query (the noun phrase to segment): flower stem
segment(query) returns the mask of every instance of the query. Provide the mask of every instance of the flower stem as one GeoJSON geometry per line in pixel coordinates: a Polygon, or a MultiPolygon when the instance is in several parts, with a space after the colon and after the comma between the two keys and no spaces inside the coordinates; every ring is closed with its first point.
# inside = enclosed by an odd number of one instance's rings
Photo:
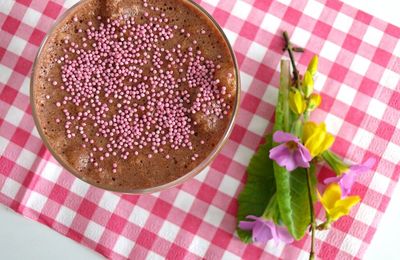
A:
{"type": "Polygon", "coordinates": [[[327,218],[325,222],[323,223],[322,223],[315,228],[318,230],[326,230],[330,228],[332,220],[331,220],[328,215],[327,218]]]}
{"type": "MultiPolygon", "coordinates": [[[[285,46],[284,50],[286,50],[288,51],[291,62],[293,69],[293,76],[297,87],[300,88],[299,73],[296,66],[293,52],[294,48],[291,43],[290,40],[288,33],[285,30],[283,33],[283,36],[285,40],[285,46]]],[[[297,47],[294,49],[302,49],[297,47]]]]}
{"type": "Polygon", "coordinates": [[[276,212],[275,208],[277,207],[276,192],[270,199],[266,208],[263,213],[262,217],[266,219],[271,219],[276,220],[275,212],[276,212]]]}
{"type": "Polygon", "coordinates": [[[281,104],[277,104],[282,108],[283,116],[283,130],[287,132],[288,131],[290,131],[289,124],[289,109],[288,100],[290,85],[290,65],[288,61],[286,60],[282,60],[281,63],[280,85],[280,95],[282,95],[282,99],[280,99],[281,104]]]}
{"type": "Polygon", "coordinates": [[[303,116],[304,123],[305,122],[307,122],[309,118],[310,114],[310,112],[308,111],[306,111],[303,116]]]}
{"type": "Polygon", "coordinates": [[[301,138],[302,132],[302,126],[303,122],[300,116],[299,118],[298,118],[293,122],[291,130],[291,133],[300,138],[301,138]]]}
{"type": "Polygon", "coordinates": [[[311,245],[309,259],[312,260],[314,259],[315,255],[314,251],[315,233],[315,225],[316,227],[315,219],[313,203],[311,187],[311,175],[310,170],[311,169],[307,168],[307,177],[308,195],[310,211],[310,215],[311,235],[311,245]]]}

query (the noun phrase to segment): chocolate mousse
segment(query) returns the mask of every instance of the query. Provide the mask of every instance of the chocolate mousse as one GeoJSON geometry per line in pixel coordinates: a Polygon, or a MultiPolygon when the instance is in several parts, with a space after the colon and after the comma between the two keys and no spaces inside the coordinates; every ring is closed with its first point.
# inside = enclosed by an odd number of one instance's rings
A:
{"type": "Polygon", "coordinates": [[[107,189],[126,192],[160,186],[180,178],[192,170],[208,157],[226,134],[235,110],[237,95],[237,78],[233,56],[225,38],[210,18],[187,0],[118,0],[114,1],[96,0],[87,0],[80,3],[58,23],[44,44],[37,59],[32,80],[32,99],[38,127],[47,145],[59,161],[77,176],[90,183],[107,189]]]}

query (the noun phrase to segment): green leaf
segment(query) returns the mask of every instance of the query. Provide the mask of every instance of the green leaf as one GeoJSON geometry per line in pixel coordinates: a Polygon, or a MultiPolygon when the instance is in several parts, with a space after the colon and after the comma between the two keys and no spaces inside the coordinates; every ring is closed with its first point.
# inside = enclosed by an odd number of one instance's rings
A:
{"type": "MultiPolygon", "coordinates": [[[[276,185],[276,194],[282,221],[294,238],[298,240],[303,237],[310,223],[310,207],[308,199],[308,194],[306,169],[302,168],[298,168],[292,172],[289,172],[284,168],[274,163],[274,169],[276,185]]],[[[312,192],[313,200],[316,201],[316,186],[315,167],[310,168],[312,179],[312,192]]]]}
{"type": "MultiPolygon", "coordinates": [[[[269,158],[269,151],[272,145],[272,138],[270,134],[266,138],[266,143],[260,146],[257,152],[253,156],[247,169],[247,179],[245,187],[240,194],[238,199],[239,205],[237,216],[238,223],[243,220],[249,215],[261,216],[266,208],[271,198],[275,193],[276,190],[274,176],[273,163],[269,158]]],[[[241,240],[246,243],[251,242],[251,232],[245,231],[237,228],[237,232],[241,240]]]]}
{"type": "MultiPolygon", "coordinates": [[[[285,168],[281,167],[274,162],[273,164],[276,187],[276,197],[278,204],[280,213],[280,217],[283,223],[295,239],[301,239],[304,235],[310,223],[310,210],[308,196],[308,191],[306,169],[300,168],[297,169],[292,172],[288,172],[285,168]]],[[[288,93],[290,86],[290,66],[289,61],[281,61],[280,88],[275,114],[275,122],[274,131],[281,130],[287,132],[292,128],[297,130],[297,127],[291,127],[295,121],[295,119],[288,109],[288,93]]],[[[313,201],[316,197],[315,190],[316,181],[314,171],[314,166],[310,169],[312,172],[312,181],[313,201]]]]}

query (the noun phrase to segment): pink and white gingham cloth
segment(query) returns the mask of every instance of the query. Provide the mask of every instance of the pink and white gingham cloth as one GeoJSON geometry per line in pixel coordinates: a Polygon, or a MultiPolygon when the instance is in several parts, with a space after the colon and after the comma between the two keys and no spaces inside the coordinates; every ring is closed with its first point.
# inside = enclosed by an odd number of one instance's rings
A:
{"type": "MultiPolygon", "coordinates": [[[[236,225],[237,197],[244,184],[246,166],[266,132],[271,130],[279,80],[279,62],[283,55],[281,29],[287,30],[295,44],[306,47],[308,51],[303,54],[296,54],[301,72],[314,53],[320,54],[320,72],[315,86],[324,99],[314,118],[318,121],[326,120],[329,131],[337,136],[333,150],[352,161],[361,162],[370,157],[376,158],[378,162],[373,171],[360,177],[352,190],[363,197],[362,203],[353,210],[351,214],[337,222],[330,231],[317,233],[317,255],[324,259],[340,259],[361,258],[369,245],[399,177],[400,169],[400,87],[399,83],[400,61],[400,29],[335,0],[318,1],[294,0],[203,0],[198,2],[213,15],[225,31],[236,52],[241,72],[243,95],[239,116],[229,141],[214,162],[198,176],[179,187],[155,194],[139,196],[121,195],[103,191],[88,185],[70,175],[54,160],[44,146],[34,126],[29,103],[30,72],[39,45],[56,18],[76,1],[1,0],[0,8],[0,202],[25,216],[36,220],[110,258],[153,259],[165,258],[174,259],[255,259],[262,258],[305,259],[309,246],[309,239],[298,241],[291,245],[246,245],[240,242],[234,232],[236,225]]],[[[329,171],[323,167],[320,174],[324,176],[329,171]]]]}

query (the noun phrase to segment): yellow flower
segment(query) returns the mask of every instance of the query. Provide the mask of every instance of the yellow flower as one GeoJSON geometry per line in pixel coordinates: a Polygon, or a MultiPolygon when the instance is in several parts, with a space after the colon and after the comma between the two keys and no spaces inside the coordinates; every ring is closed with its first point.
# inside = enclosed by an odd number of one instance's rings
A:
{"type": "Polygon", "coordinates": [[[311,73],[312,77],[313,76],[316,74],[318,67],[318,57],[316,54],[311,60],[309,63],[307,70],[311,73]]]}
{"type": "Polygon", "coordinates": [[[318,125],[315,123],[311,121],[304,123],[302,140],[304,145],[309,151],[312,157],[314,157],[322,153],[331,147],[334,141],[334,137],[326,131],[326,127],[324,123],[318,125]]]}
{"type": "Polygon", "coordinates": [[[314,93],[310,95],[309,100],[308,108],[311,112],[312,111],[315,109],[320,105],[321,101],[321,96],[318,94],[314,93]]]}
{"type": "Polygon", "coordinates": [[[303,114],[306,109],[307,106],[305,101],[301,93],[298,89],[294,88],[292,88],[289,94],[289,106],[294,113],[299,114],[297,115],[303,114]]]}
{"type": "Polygon", "coordinates": [[[327,215],[330,220],[335,221],[344,215],[348,215],[352,207],[361,201],[359,196],[349,196],[342,199],[342,191],[340,185],[336,183],[332,183],[326,188],[322,196],[318,193],[319,198],[321,203],[325,210],[327,215]]]}
{"type": "Polygon", "coordinates": [[[306,97],[310,97],[314,89],[314,81],[312,77],[312,74],[307,70],[304,75],[304,78],[302,84],[302,89],[305,96],[306,97]]]}

